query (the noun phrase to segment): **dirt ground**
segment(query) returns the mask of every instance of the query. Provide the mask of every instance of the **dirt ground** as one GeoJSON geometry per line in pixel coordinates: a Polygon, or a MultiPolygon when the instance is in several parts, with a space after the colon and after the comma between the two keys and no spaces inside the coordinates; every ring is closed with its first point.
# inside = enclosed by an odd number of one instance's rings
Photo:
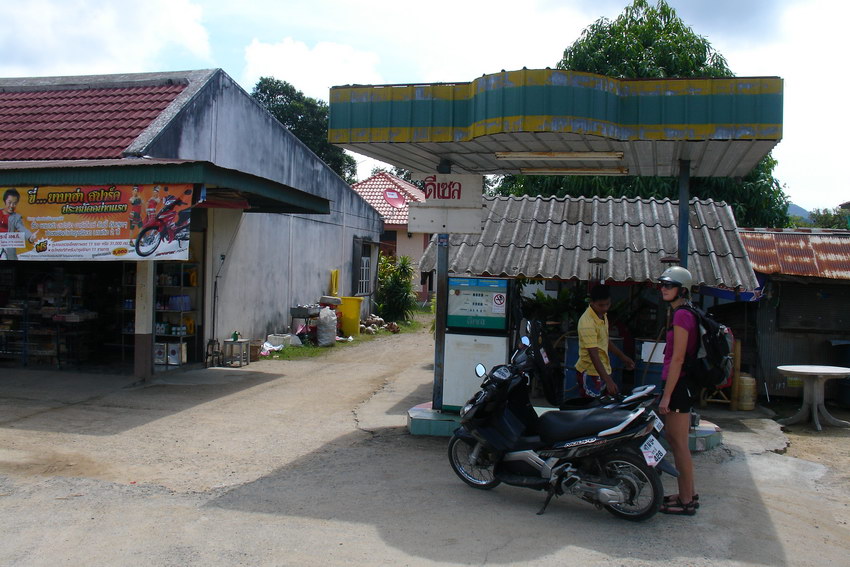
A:
{"type": "MultiPolygon", "coordinates": [[[[818,432],[810,424],[797,424],[781,428],[788,439],[788,445],[784,455],[821,464],[829,468],[828,480],[838,483],[850,492],[850,428],[839,428],[823,425],[823,431],[818,432]]],[[[799,401],[784,400],[763,404],[777,414],[777,419],[794,415],[799,408],[799,401]]],[[[827,404],[827,409],[834,417],[850,422],[850,409],[835,405],[827,404]]]]}
{"type": "MultiPolygon", "coordinates": [[[[784,432],[761,412],[706,412],[724,431],[724,445],[695,456],[702,507],[692,519],[658,515],[643,524],[629,524],[574,498],[557,499],[542,517],[535,514],[542,503],[542,494],[505,485],[487,492],[470,489],[454,476],[446,460],[446,438],[409,436],[406,429],[407,409],[430,399],[433,376],[433,339],[425,332],[384,337],[309,360],[257,362],[241,369],[213,369],[169,374],[148,385],[129,387],[127,377],[31,370],[0,373],[0,565],[59,565],[477,565],[758,566],[845,566],[850,555],[848,429],[793,426],[784,432]]],[[[781,415],[793,413],[795,403],[773,407],[781,415]]],[[[831,408],[837,417],[850,418],[844,410],[831,408]]],[[[674,491],[672,479],[664,477],[665,489],[674,491]]]]}

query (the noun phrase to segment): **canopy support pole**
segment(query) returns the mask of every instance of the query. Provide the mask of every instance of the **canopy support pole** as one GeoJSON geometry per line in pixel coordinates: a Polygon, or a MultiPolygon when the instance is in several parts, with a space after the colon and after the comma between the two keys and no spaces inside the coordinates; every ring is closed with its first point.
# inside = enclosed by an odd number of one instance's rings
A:
{"type": "Polygon", "coordinates": [[[679,160],[679,179],[678,183],[679,195],[679,229],[678,240],[679,260],[680,266],[687,269],[688,265],[689,237],[689,192],[690,170],[690,160],[679,160]]]}

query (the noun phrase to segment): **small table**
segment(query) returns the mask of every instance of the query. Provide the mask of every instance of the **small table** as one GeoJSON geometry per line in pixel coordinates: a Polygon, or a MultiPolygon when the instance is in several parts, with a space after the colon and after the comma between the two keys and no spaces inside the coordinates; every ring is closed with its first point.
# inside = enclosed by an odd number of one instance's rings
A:
{"type": "Polygon", "coordinates": [[[818,414],[830,425],[845,427],[850,427],[850,422],[840,420],[832,416],[826,409],[824,405],[824,383],[830,379],[850,377],[850,368],[831,366],[809,365],[787,365],[777,367],[778,371],[785,376],[802,378],[804,382],[803,404],[798,413],[788,418],[778,420],[779,424],[787,425],[799,423],[808,420],[809,413],[817,431],[822,431],[818,414]]]}
{"type": "Polygon", "coordinates": [[[235,340],[231,339],[225,339],[223,342],[223,354],[222,352],[223,363],[232,366],[234,361],[238,359],[239,367],[243,367],[243,361],[246,366],[250,363],[248,353],[249,339],[239,339],[235,340]],[[238,356],[234,357],[234,350],[238,350],[238,356]]]}

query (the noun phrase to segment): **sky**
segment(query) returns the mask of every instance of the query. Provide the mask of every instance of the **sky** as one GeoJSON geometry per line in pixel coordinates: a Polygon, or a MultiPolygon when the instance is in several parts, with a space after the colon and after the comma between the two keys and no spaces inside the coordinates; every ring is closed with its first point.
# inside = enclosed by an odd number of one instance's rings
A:
{"type": "MultiPolygon", "coordinates": [[[[61,76],[222,68],[249,93],[260,77],[269,76],[289,82],[309,96],[326,101],[331,85],[463,82],[503,70],[555,67],[565,48],[579,38],[583,30],[601,17],[616,18],[630,0],[432,0],[418,3],[395,0],[148,0],[139,3],[123,0],[0,0],[0,77],[61,76]]],[[[737,76],[778,76],[784,79],[783,139],[772,153],[779,163],[774,173],[792,202],[806,209],[831,209],[850,200],[850,184],[840,171],[823,165],[821,151],[838,156],[850,119],[841,111],[849,78],[841,58],[847,52],[845,27],[850,20],[850,3],[845,0],[667,0],[683,20],[698,34],[707,38],[737,76]]],[[[358,177],[363,180],[377,162],[353,153],[358,162],[358,177]]]]}

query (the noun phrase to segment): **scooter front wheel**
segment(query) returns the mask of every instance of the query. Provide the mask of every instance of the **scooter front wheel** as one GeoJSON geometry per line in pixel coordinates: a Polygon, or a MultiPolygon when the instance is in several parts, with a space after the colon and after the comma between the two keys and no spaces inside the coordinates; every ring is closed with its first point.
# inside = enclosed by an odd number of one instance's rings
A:
{"type": "Polygon", "coordinates": [[[494,472],[495,463],[490,452],[482,448],[476,453],[477,442],[473,440],[454,435],[449,442],[448,455],[452,468],[459,478],[474,488],[486,490],[493,489],[502,482],[494,477],[494,472]]]}
{"type": "Polygon", "coordinates": [[[163,237],[156,226],[150,226],[142,230],[137,239],[135,246],[136,251],[139,256],[144,257],[148,256],[154,252],[158,247],[163,237]]]}
{"type": "Polygon", "coordinates": [[[618,489],[622,492],[624,499],[622,503],[605,505],[606,509],[616,517],[632,521],[642,521],[654,516],[661,506],[663,495],[663,486],[656,470],[646,464],[642,458],[626,453],[616,453],[603,459],[601,463],[605,476],[616,484],[618,489]]]}

